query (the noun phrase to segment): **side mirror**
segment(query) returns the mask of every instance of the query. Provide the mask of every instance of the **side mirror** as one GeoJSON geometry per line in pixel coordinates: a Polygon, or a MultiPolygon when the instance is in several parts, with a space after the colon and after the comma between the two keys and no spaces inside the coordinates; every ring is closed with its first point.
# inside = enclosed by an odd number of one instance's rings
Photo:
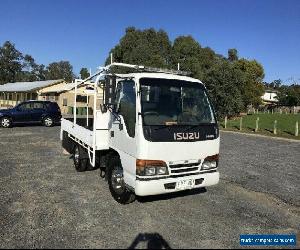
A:
{"type": "Polygon", "coordinates": [[[113,112],[117,113],[117,105],[115,104],[113,104],[111,105],[113,112]]]}
{"type": "Polygon", "coordinates": [[[107,107],[105,105],[101,104],[100,103],[100,108],[102,113],[106,113],[107,111],[107,107]]]}
{"type": "Polygon", "coordinates": [[[110,106],[112,110],[114,113],[118,113],[120,109],[120,105],[119,104],[119,108],[117,104],[111,104],[110,106]]]}
{"type": "Polygon", "coordinates": [[[123,125],[120,121],[119,126],[119,130],[121,130],[122,132],[123,128],[123,125]]]}

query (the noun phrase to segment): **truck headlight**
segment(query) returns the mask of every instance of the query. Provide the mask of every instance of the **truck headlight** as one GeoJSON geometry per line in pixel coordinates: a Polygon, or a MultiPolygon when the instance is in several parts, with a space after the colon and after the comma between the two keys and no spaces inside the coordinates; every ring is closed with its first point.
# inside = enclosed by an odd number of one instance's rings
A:
{"type": "Polygon", "coordinates": [[[145,175],[148,176],[155,175],[156,173],[156,168],[154,167],[146,167],[144,170],[145,175]]]}
{"type": "Polygon", "coordinates": [[[164,161],[156,160],[145,160],[137,159],[136,162],[136,174],[141,176],[145,176],[164,175],[168,175],[168,169],[166,164],[164,161]]]}
{"type": "Polygon", "coordinates": [[[207,170],[215,168],[219,167],[218,166],[219,156],[218,154],[216,155],[206,157],[201,167],[201,170],[207,170]]]}
{"type": "Polygon", "coordinates": [[[156,169],[157,175],[164,175],[168,174],[167,167],[165,166],[161,167],[157,167],[156,169]]]}

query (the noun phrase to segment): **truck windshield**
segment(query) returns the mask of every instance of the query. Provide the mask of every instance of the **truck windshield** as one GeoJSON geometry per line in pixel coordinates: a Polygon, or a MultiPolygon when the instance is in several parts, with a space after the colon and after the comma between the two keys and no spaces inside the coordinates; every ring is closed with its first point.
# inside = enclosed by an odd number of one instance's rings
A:
{"type": "Polygon", "coordinates": [[[169,79],[145,78],[140,79],[142,113],[145,125],[195,125],[215,123],[215,118],[204,87],[200,83],[169,79]]]}

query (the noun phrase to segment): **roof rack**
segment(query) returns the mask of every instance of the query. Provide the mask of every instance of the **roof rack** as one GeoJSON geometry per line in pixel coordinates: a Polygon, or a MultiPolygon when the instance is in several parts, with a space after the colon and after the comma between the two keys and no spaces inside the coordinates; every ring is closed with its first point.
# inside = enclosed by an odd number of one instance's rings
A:
{"type": "Polygon", "coordinates": [[[173,74],[178,75],[187,76],[191,75],[191,72],[176,70],[164,69],[160,68],[148,67],[140,65],[127,64],[123,63],[118,63],[114,62],[104,67],[98,67],[98,71],[92,75],[85,79],[74,83],[74,88],[76,85],[76,87],[82,84],[87,84],[87,81],[92,80],[94,77],[102,75],[102,76],[105,75],[109,74],[110,70],[110,68],[114,66],[119,67],[131,68],[136,70],[139,72],[153,72],[160,73],[173,74]]]}
{"type": "Polygon", "coordinates": [[[109,69],[114,66],[119,67],[131,68],[137,70],[135,71],[144,72],[149,72],[162,73],[180,75],[187,76],[191,75],[191,72],[176,70],[159,68],[143,66],[141,65],[137,65],[121,63],[111,63],[111,64],[106,66],[106,67],[104,68],[109,69]]]}

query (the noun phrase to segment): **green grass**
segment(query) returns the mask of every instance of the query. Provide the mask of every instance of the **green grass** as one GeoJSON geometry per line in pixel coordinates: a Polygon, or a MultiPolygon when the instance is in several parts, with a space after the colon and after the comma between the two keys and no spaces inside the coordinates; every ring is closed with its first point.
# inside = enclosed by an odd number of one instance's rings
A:
{"type": "MultiPolygon", "coordinates": [[[[300,128],[300,114],[278,114],[280,113],[270,114],[260,113],[258,114],[250,114],[243,116],[242,125],[242,132],[255,133],[256,120],[259,116],[259,129],[257,134],[270,135],[270,136],[283,137],[289,138],[296,139],[300,140],[300,135],[295,136],[295,125],[297,120],[299,124],[299,130],[300,128]],[[277,120],[277,135],[273,135],[274,123],[275,120],[277,120]]],[[[225,130],[239,131],[240,125],[240,118],[235,118],[227,121],[227,129],[224,128],[224,119],[220,123],[220,127],[225,130]]]]}

